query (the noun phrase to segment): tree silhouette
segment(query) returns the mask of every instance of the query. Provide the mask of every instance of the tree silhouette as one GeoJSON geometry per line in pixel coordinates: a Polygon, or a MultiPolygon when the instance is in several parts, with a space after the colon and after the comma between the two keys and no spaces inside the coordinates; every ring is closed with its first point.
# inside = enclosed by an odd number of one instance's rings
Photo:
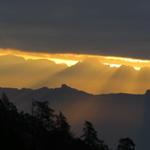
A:
{"type": "Polygon", "coordinates": [[[54,127],[54,119],[55,115],[54,114],[54,110],[49,107],[49,103],[46,101],[42,102],[40,101],[35,101],[37,102],[33,102],[32,106],[33,108],[33,116],[40,120],[43,124],[44,126],[47,130],[52,130],[54,127]]]}
{"type": "MultiPolygon", "coordinates": [[[[58,115],[54,115],[54,110],[49,107],[48,102],[33,102],[33,114],[26,113],[22,112],[18,112],[16,106],[10,102],[6,94],[3,94],[0,100],[0,141],[1,143],[0,148],[7,150],[13,149],[18,150],[39,150],[56,149],[75,150],[79,149],[86,150],[108,150],[108,146],[104,144],[103,140],[99,140],[97,131],[94,128],[91,122],[86,121],[84,125],[82,138],[78,138],[73,136],[71,132],[71,127],[63,113],[61,111],[58,115]]],[[[126,138],[124,139],[120,139],[118,147],[118,150],[135,150],[135,145],[131,139],[126,138]]]]}
{"type": "Polygon", "coordinates": [[[135,150],[135,145],[133,141],[129,138],[123,138],[119,140],[118,150],[135,150]]]}
{"type": "Polygon", "coordinates": [[[63,134],[71,135],[70,128],[71,128],[69,124],[68,123],[66,118],[62,112],[60,112],[59,115],[56,115],[56,129],[59,131],[65,133],[63,134]]]}
{"type": "Polygon", "coordinates": [[[17,111],[17,109],[15,105],[9,101],[9,99],[5,93],[2,93],[1,102],[3,103],[1,103],[6,110],[13,111],[17,111]]]}
{"type": "Polygon", "coordinates": [[[95,148],[99,148],[101,150],[107,150],[108,148],[105,144],[104,146],[104,142],[100,140],[99,140],[97,131],[95,130],[91,122],[87,121],[86,120],[83,128],[83,135],[81,136],[84,142],[90,146],[95,148]]]}

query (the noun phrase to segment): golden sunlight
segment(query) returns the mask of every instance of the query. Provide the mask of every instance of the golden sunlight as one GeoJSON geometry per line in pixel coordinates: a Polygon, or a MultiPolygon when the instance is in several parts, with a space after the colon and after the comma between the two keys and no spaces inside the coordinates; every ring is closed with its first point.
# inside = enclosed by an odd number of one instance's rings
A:
{"type": "Polygon", "coordinates": [[[87,92],[96,94],[105,93],[114,93],[119,92],[134,93],[144,93],[146,89],[150,89],[150,60],[144,60],[128,58],[107,56],[94,55],[80,54],[63,54],[47,53],[31,52],[8,49],[0,49],[0,85],[3,87],[10,87],[23,88],[21,87],[38,88],[44,86],[51,87],[49,88],[57,87],[64,83],[70,86],[87,92]]]}
{"type": "Polygon", "coordinates": [[[49,60],[53,61],[57,64],[63,64],[63,63],[70,67],[71,66],[76,64],[77,63],[79,62],[75,60],[72,60],[62,59],[56,58],[49,58],[49,60]]]}
{"type": "Polygon", "coordinates": [[[110,67],[117,67],[117,68],[123,65],[132,67],[136,70],[138,71],[139,70],[143,67],[150,67],[150,60],[145,60],[129,58],[120,57],[106,56],[95,55],[81,54],[54,54],[35,52],[29,52],[17,50],[11,49],[0,49],[0,55],[11,55],[18,56],[22,57],[27,60],[30,59],[34,59],[32,60],[39,59],[45,59],[53,61],[58,64],[60,64],[62,63],[67,65],[70,66],[74,65],[80,61],[82,61],[86,59],[93,58],[98,60],[102,63],[109,66],[110,67]]]}

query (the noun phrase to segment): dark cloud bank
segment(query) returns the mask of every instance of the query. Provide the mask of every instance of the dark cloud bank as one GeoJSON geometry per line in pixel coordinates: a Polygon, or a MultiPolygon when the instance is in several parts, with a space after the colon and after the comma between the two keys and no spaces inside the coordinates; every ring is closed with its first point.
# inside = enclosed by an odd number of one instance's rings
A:
{"type": "Polygon", "coordinates": [[[125,0],[127,1],[119,0],[28,0],[24,1],[16,0],[1,0],[0,5],[0,47],[5,48],[14,48],[27,50],[54,52],[61,52],[88,53],[110,55],[114,55],[130,57],[146,58],[150,59],[150,27],[149,29],[150,21],[149,17],[150,15],[150,2],[147,0],[125,0]]]}

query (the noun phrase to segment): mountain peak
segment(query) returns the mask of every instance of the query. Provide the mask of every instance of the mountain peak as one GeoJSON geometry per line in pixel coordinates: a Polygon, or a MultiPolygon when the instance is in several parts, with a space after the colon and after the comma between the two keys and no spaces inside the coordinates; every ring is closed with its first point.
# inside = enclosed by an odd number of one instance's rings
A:
{"type": "Polygon", "coordinates": [[[71,87],[66,84],[62,84],[60,88],[59,89],[67,91],[79,91],[76,89],[71,87]]]}
{"type": "Polygon", "coordinates": [[[63,84],[62,83],[61,88],[70,88],[68,89],[72,88],[68,86],[69,85],[63,84]]]}
{"type": "Polygon", "coordinates": [[[67,92],[77,94],[88,95],[92,95],[81,90],[79,90],[75,88],[71,87],[66,84],[62,84],[60,88],[56,88],[56,90],[60,90],[61,92],[65,92],[69,93],[67,92]]]}
{"type": "Polygon", "coordinates": [[[150,89],[146,91],[145,94],[146,95],[150,95],[150,89]]]}

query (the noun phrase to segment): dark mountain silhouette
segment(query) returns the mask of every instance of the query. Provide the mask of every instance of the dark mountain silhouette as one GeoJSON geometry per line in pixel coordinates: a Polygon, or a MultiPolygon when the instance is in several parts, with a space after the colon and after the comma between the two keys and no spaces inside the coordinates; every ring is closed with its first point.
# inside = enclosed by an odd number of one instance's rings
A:
{"type": "Polygon", "coordinates": [[[76,134],[80,133],[80,128],[84,120],[90,120],[100,132],[105,137],[103,137],[108,143],[113,144],[121,137],[126,137],[128,136],[134,139],[138,149],[150,148],[148,140],[150,136],[149,126],[150,126],[149,112],[150,103],[149,98],[150,100],[150,91],[148,90],[145,94],[141,95],[127,94],[119,93],[121,94],[114,94],[94,95],[72,88],[66,85],[62,85],[61,87],[52,89],[45,87],[38,89],[22,89],[4,88],[0,88],[0,94],[6,93],[8,97],[17,107],[20,111],[23,110],[30,113],[32,112],[31,106],[32,102],[37,101],[48,101],[51,107],[58,111],[62,111],[68,119],[71,124],[76,134]]]}

